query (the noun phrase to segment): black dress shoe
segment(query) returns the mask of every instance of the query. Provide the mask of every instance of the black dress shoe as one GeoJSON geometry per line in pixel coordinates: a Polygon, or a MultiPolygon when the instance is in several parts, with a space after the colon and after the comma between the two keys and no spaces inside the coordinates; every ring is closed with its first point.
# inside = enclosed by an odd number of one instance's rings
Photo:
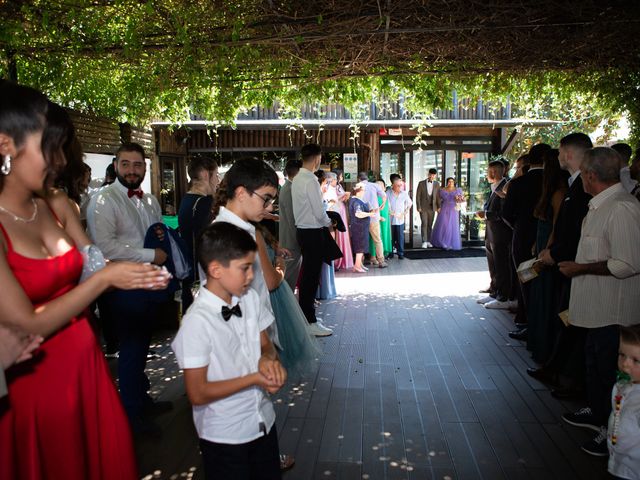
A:
{"type": "Polygon", "coordinates": [[[573,388],[570,388],[565,387],[561,388],[551,389],[551,394],[554,398],[562,400],[574,400],[581,399],[584,395],[584,391],[573,388]]]}
{"type": "Polygon", "coordinates": [[[478,291],[480,292],[478,293],[493,293],[493,290],[490,288],[486,288],[478,291]]]}
{"type": "Polygon", "coordinates": [[[528,323],[526,323],[516,322],[515,325],[516,328],[520,330],[526,328],[528,325],[528,323]]]}
{"type": "Polygon", "coordinates": [[[527,338],[527,328],[522,328],[524,329],[521,329],[509,332],[508,336],[513,339],[518,340],[526,340],[527,338]]]}
{"type": "Polygon", "coordinates": [[[530,367],[526,371],[528,375],[535,379],[545,383],[554,383],[556,375],[547,369],[543,367],[538,368],[534,368],[530,367]]]}

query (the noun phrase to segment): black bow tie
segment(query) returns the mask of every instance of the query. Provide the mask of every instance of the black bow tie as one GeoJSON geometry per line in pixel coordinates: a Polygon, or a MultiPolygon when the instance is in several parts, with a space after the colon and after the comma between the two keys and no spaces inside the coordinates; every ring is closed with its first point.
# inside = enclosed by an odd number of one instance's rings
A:
{"type": "Polygon", "coordinates": [[[242,313],[239,304],[236,304],[233,308],[229,308],[226,306],[222,306],[222,308],[221,313],[224,320],[227,321],[231,318],[232,315],[237,315],[235,316],[241,317],[242,313]]]}
{"type": "Polygon", "coordinates": [[[432,183],[434,182],[429,180],[428,183],[432,183]]]}

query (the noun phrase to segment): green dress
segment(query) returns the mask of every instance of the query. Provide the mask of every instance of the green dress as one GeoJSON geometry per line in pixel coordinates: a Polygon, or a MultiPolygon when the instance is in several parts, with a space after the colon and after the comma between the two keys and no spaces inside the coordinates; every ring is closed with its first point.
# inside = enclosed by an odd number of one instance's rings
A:
{"type": "MultiPolygon", "coordinates": [[[[385,206],[380,212],[380,217],[386,219],[380,221],[381,240],[382,240],[384,256],[387,257],[392,251],[391,227],[390,220],[389,211],[389,207],[388,202],[385,202],[385,206]]],[[[370,252],[375,252],[375,246],[373,242],[370,237],[370,252]]],[[[378,197],[379,206],[382,202],[382,198],[378,197]]]]}

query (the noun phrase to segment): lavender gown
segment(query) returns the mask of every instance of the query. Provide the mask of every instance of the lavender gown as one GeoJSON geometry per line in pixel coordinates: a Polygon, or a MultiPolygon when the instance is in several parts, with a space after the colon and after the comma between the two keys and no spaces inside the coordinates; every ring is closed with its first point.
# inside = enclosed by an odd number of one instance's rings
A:
{"type": "Polygon", "coordinates": [[[455,196],[464,194],[461,189],[457,189],[451,192],[442,189],[440,190],[441,202],[441,209],[437,217],[431,236],[431,242],[434,247],[450,250],[461,250],[461,240],[459,222],[459,213],[455,208],[456,204],[455,200],[455,196]]]}

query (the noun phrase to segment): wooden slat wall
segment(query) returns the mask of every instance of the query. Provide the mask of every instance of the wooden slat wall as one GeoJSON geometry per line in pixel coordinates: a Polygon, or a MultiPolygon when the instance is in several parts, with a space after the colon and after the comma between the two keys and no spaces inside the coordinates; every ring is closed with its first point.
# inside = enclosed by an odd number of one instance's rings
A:
{"type": "MultiPolygon", "coordinates": [[[[67,110],[76,129],[77,135],[82,145],[84,152],[91,153],[114,154],[121,144],[121,139],[123,130],[120,125],[116,121],[68,109],[67,110]]],[[[131,138],[129,140],[141,144],[150,155],[154,150],[153,132],[149,129],[131,128],[130,133],[131,138]]]]}
{"type": "MultiPolygon", "coordinates": [[[[189,133],[188,150],[225,149],[252,149],[261,148],[266,150],[299,148],[305,144],[312,142],[320,143],[324,148],[337,149],[353,149],[354,146],[349,129],[314,130],[241,130],[219,129],[216,134],[209,135],[206,130],[194,130],[189,133]]],[[[359,144],[363,141],[368,132],[361,130],[359,137],[359,144]]]]}

